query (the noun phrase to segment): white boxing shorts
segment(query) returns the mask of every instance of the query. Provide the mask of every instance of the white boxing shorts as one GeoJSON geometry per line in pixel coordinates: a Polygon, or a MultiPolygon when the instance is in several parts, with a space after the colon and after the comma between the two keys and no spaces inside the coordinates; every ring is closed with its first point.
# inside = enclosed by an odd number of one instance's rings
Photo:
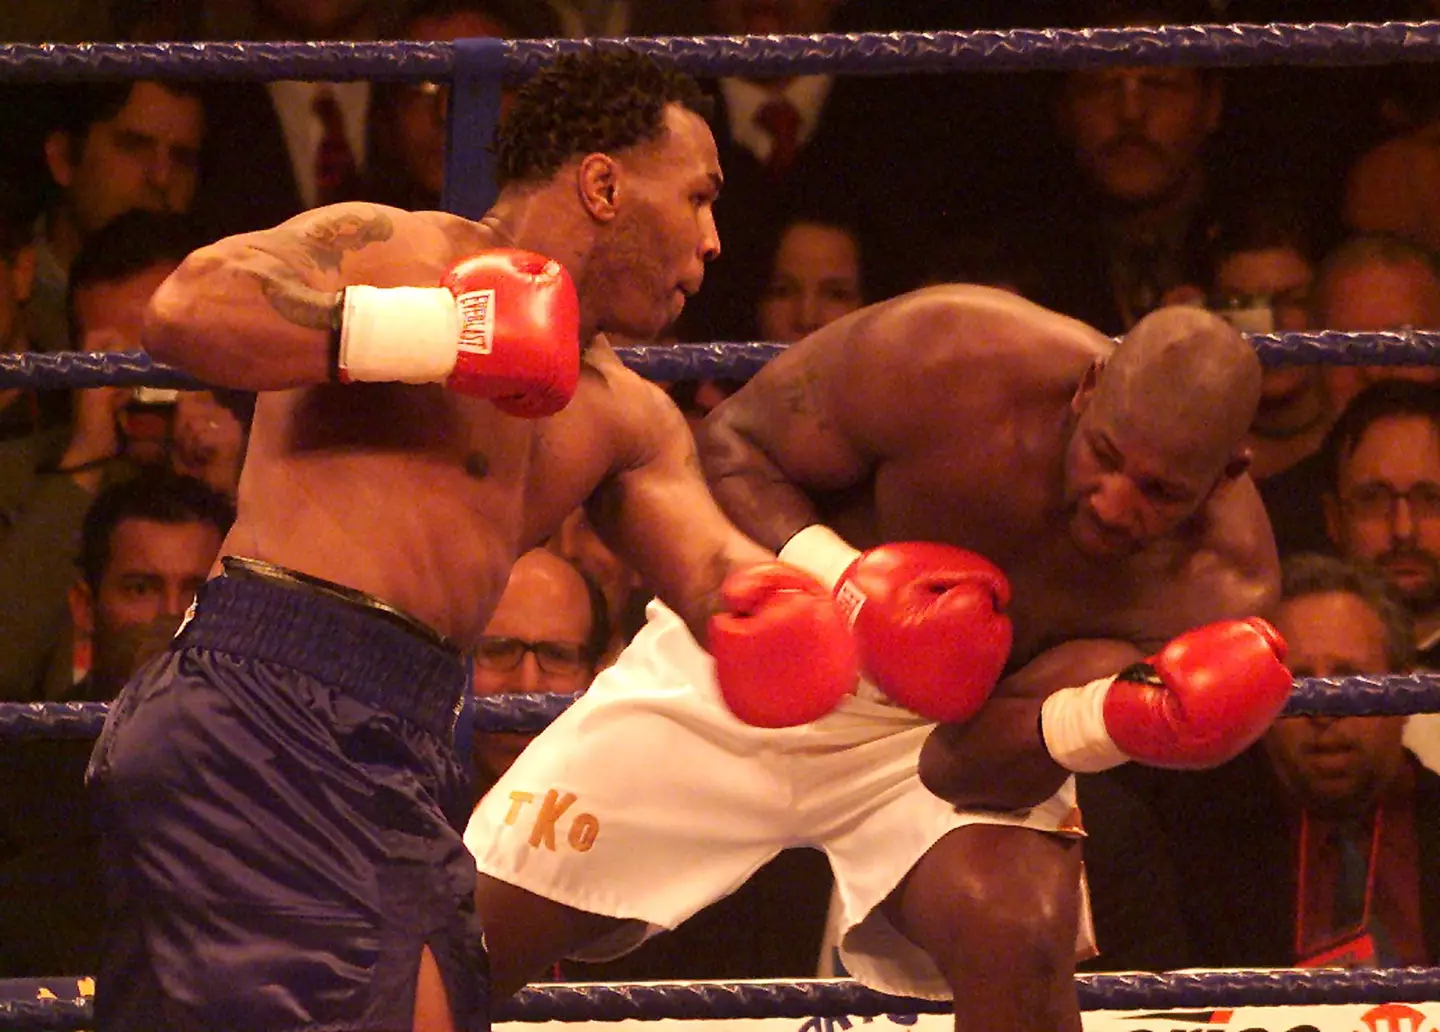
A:
{"type": "MultiPolygon", "coordinates": [[[[934,724],[894,705],[853,695],[816,723],[785,729],[760,729],[742,723],[727,709],[715,682],[711,659],[672,610],[652,601],[646,626],[590,689],[540,735],[475,809],[463,837],[481,872],[577,909],[636,922],[623,936],[598,945],[579,960],[616,957],[734,891],[784,847],[822,847],[834,868],[842,913],[841,959],[852,976],[883,992],[945,1000],[951,993],[935,964],[876,909],[930,847],[952,829],[976,823],[1014,825],[1069,836],[1081,836],[1073,777],[1055,796],[1028,812],[959,811],[924,788],[917,775],[918,755],[934,724]]],[[[1093,936],[1083,883],[1076,955],[1093,956],[1093,936]]]]}

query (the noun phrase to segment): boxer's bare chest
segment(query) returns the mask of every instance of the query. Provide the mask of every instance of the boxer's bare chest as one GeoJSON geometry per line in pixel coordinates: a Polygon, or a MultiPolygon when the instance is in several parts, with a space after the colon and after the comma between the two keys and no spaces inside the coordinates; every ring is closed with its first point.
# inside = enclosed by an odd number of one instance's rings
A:
{"type": "Polygon", "coordinates": [[[572,448],[573,461],[561,462],[554,456],[565,444],[553,440],[545,423],[507,418],[486,401],[457,395],[438,387],[382,384],[315,390],[296,396],[280,419],[256,423],[246,473],[266,489],[257,491],[270,534],[287,529],[308,537],[307,521],[402,528],[408,551],[441,544],[454,555],[484,554],[503,565],[553,531],[601,475],[603,460],[588,461],[585,447],[572,448]],[[282,494],[303,491],[308,503],[298,508],[282,494]]]}

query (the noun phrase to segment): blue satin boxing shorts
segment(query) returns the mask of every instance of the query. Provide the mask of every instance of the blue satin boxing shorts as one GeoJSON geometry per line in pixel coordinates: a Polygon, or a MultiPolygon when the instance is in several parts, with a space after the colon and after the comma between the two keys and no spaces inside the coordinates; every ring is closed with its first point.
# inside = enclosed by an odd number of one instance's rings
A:
{"type": "Polygon", "coordinates": [[[489,1028],[485,952],[474,906],[475,864],[457,832],[467,817],[469,791],[451,745],[456,715],[469,681],[461,655],[425,626],[363,595],[262,564],[226,557],[224,574],[208,582],[169,650],[136,675],[113,705],[86,774],[100,826],[108,918],[96,988],[96,1025],[107,1032],[242,1029],[252,1032],[410,1032],[422,946],[429,946],[438,964],[459,1030],[489,1028]]]}

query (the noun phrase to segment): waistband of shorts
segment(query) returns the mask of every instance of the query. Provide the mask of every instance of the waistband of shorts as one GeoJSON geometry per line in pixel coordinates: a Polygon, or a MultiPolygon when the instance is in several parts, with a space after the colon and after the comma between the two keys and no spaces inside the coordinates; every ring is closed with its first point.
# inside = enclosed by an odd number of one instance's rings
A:
{"type": "Polygon", "coordinates": [[[266,564],[246,561],[239,565],[226,556],[223,574],[208,581],[198,592],[193,612],[175,639],[176,648],[197,647],[290,667],[365,703],[398,716],[435,735],[449,738],[469,682],[464,657],[438,634],[404,614],[358,592],[266,564]]]}

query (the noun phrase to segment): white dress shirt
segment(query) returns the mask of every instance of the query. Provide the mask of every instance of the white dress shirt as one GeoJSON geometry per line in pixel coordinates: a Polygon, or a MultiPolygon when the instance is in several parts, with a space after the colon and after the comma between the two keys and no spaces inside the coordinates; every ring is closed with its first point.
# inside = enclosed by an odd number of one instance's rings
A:
{"type": "Polygon", "coordinates": [[[720,81],[720,88],[725,101],[731,136],[736,143],[753,153],[761,163],[768,161],[773,145],[772,137],[756,122],[756,115],[766,103],[780,95],[794,105],[800,120],[796,146],[801,147],[814,135],[824,103],[833,84],[833,77],[822,75],[793,77],[778,91],[766,85],[742,78],[725,78],[720,81]]]}
{"type": "Polygon", "coordinates": [[[313,109],[314,96],[322,89],[331,89],[341,110],[346,137],[358,169],[363,168],[366,141],[365,136],[370,100],[370,85],[369,81],[335,82],[276,81],[266,84],[278,115],[301,197],[307,208],[316,205],[317,187],[315,173],[316,154],[323,135],[323,125],[313,109]]]}

